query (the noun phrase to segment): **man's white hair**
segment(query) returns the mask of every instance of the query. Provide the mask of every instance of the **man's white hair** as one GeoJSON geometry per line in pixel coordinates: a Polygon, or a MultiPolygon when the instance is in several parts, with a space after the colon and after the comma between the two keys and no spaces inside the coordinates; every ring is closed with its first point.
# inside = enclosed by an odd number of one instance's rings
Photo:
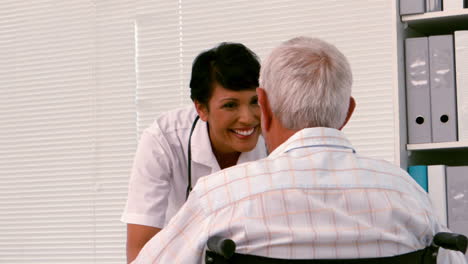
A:
{"type": "Polygon", "coordinates": [[[261,67],[260,80],[260,85],[267,93],[272,111],[286,129],[302,129],[308,127],[323,127],[340,128],[344,123],[348,110],[352,84],[352,75],[349,63],[346,58],[335,46],[316,38],[298,37],[283,43],[273,51],[261,67]]]}

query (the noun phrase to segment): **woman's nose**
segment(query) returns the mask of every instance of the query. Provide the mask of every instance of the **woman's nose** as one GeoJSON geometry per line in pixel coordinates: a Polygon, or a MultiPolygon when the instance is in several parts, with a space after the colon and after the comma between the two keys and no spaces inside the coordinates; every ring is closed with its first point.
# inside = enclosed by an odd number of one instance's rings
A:
{"type": "Polygon", "coordinates": [[[259,118],[259,111],[258,109],[254,109],[246,106],[247,107],[242,107],[239,114],[239,122],[240,122],[247,125],[251,125],[257,122],[259,118]]]}

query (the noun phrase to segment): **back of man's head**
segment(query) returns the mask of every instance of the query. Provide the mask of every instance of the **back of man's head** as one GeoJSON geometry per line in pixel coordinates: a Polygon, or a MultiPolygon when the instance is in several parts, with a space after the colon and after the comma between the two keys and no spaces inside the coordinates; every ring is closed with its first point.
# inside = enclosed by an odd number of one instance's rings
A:
{"type": "Polygon", "coordinates": [[[319,39],[303,37],[297,37],[282,44],[274,50],[262,65],[260,76],[260,85],[267,93],[273,114],[277,117],[283,126],[288,129],[298,130],[309,127],[328,127],[340,129],[346,118],[350,101],[352,82],[352,75],[349,63],[344,55],[334,46],[319,39]]]}

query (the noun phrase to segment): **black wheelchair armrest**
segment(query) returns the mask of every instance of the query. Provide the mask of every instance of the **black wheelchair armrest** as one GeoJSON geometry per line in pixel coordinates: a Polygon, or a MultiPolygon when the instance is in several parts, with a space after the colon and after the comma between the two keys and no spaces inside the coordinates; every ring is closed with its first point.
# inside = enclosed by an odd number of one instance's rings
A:
{"type": "Polygon", "coordinates": [[[435,235],[433,239],[433,243],[437,246],[447,249],[459,251],[465,254],[467,247],[468,240],[467,237],[461,234],[442,232],[440,232],[435,235]]]}
{"type": "Polygon", "coordinates": [[[218,236],[213,236],[208,239],[207,244],[208,249],[213,252],[224,257],[224,258],[228,259],[233,256],[235,252],[236,246],[235,242],[233,240],[218,236]]]}

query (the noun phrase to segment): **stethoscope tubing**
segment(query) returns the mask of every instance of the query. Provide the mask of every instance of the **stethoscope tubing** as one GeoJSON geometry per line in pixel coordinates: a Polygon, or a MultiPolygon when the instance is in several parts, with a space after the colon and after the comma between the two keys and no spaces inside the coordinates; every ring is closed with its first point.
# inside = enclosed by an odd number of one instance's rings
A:
{"type": "Polygon", "coordinates": [[[186,197],[186,201],[192,189],[191,180],[191,160],[192,162],[191,155],[191,142],[192,136],[198,120],[199,120],[199,116],[197,115],[192,124],[192,125],[189,136],[188,143],[188,156],[187,160],[188,164],[187,182],[186,197]]]}

